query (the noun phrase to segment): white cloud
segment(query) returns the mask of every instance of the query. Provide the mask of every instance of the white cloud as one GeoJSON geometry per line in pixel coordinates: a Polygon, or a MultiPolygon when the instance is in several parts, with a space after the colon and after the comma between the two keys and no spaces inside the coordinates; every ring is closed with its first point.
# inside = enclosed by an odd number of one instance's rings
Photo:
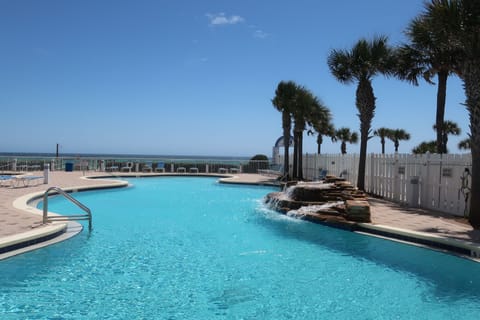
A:
{"type": "Polygon", "coordinates": [[[215,25],[213,26],[220,25],[231,25],[240,23],[245,21],[246,20],[242,17],[237,15],[227,16],[223,13],[220,13],[216,14],[206,14],[206,15],[210,21],[210,25],[215,25]]]}
{"type": "Polygon", "coordinates": [[[269,34],[261,30],[255,30],[253,34],[253,36],[254,38],[263,39],[267,38],[269,35],[269,34]]]}

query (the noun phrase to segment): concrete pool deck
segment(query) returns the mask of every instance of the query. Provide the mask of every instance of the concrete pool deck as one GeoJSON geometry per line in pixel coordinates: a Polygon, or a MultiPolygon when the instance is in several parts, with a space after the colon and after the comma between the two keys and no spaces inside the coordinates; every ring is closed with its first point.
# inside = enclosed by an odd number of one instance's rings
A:
{"type": "MultiPolygon", "coordinates": [[[[198,174],[128,173],[118,173],[114,174],[89,171],[84,174],[80,171],[68,172],[56,171],[49,174],[49,184],[43,184],[43,180],[35,185],[24,187],[16,187],[4,186],[0,187],[0,259],[4,258],[66,239],[80,231],[78,224],[69,222],[68,229],[66,222],[58,222],[45,226],[41,224],[42,216],[40,211],[26,203],[33,198],[39,198],[48,188],[55,186],[67,190],[79,191],[85,189],[115,187],[121,187],[127,184],[123,181],[108,179],[112,177],[119,177],[181,175],[194,176],[198,174]],[[43,242],[39,244],[30,243],[31,239],[40,238],[43,242]],[[86,179],[85,176],[92,177],[104,177],[101,179],[86,179]]],[[[479,262],[480,254],[480,230],[474,230],[463,218],[416,208],[406,208],[390,202],[379,199],[371,198],[370,202],[372,223],[366,223],[358,224],[362,233],[367,233],[390,238],[393,234],[395,238],[410,242],[416,242],[427,246],[432,243],[438,244],[437,248],[448,250],[452,248],[458,248],[457,253],[474,258],[479,262]]],[[[275,184],[275,179],[257,174],[244,174],[226,175],[210,174],[219,178],[225,183],[254,184],[264,185],[275,184]]],[[[41,176],[44,172],[33,172],[32,175],[41,176]]]]}

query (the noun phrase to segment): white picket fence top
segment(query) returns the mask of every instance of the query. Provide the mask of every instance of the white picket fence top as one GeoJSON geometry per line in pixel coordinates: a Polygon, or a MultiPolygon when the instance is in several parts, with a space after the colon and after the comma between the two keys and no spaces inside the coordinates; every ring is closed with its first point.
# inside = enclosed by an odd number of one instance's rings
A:
{"type": "MultiPolygon", "coordinates": [[[[468,211],[470,185],[471,159],[471,154],[425,154],[421,155],[403,154],[368,154],[366,164],[365,191],[373,195],[382,197],[410,207],[417,207],[444,212],[459,216],[465,216],[468,211]]],[[[320,155],[314,154],[305,154],[303,160],[304,177],[308,179],[317,180],[320,170],[325,169],[331,174],[344,177],[355,185],[357,181],[359,154],[324,154],[320,155]]],[[[280,155],[278,161],[282,163],[284,159],[280,155]]]]}

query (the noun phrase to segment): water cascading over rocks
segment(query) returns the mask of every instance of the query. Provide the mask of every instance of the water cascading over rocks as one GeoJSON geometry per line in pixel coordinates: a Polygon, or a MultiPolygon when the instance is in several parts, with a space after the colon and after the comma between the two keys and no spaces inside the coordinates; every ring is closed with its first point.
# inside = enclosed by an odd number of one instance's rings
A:
{"type": "Polygon", "coordinates": [[[284,214],[315,222],[322,222],[337,225],[343,228],[347,228],[357,222],[371,222],[370,217],[370,208],[365,193],[353,187],[351,183],[343,179],[332,176],[328,176],[325,180],[317,182],[299,182],[295,184],[289,185],[281,192],[273,192],[267,195],[265,201],[271,208],[284,214]]]}

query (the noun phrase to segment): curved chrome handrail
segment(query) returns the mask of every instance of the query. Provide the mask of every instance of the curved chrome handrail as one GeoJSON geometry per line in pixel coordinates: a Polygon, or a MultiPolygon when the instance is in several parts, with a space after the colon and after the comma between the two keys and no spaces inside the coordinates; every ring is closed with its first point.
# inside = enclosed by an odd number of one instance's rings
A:
{"type": "Polygon", "coordinates": [[[45,192],[43,196],[43,223],[45,224],[52,221],[59,221],[82,220],[89,220],[89,231],[93,230],[92,229],[92,215],[90,209],[74,198],[62,189],[58,187],[49,187],[45,192]],[[55,216],[48,216],[48,196],[51,191],[56,191],[57,194],[60,194],[86,212],[86,214],[82,215],[55,216]]]}

